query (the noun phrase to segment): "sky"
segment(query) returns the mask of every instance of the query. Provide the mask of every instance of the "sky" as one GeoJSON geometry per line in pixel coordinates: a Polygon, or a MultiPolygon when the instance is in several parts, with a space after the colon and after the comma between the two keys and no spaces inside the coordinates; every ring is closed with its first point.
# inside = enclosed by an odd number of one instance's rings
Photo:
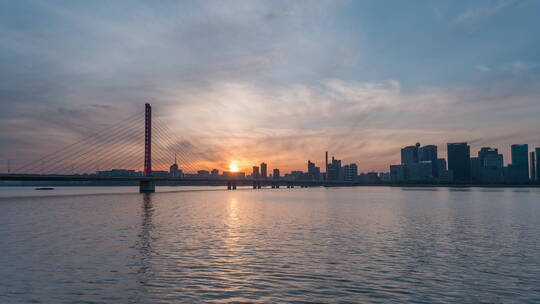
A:
{"type": "Polygon", "coordinates": [[[483,146],[498,147],[505,155],[505,162],[510,161],[510,144],[527,143],[531,147],[540,147],[540,1],[443,1],[121,1],[74,1],[6,0],[0,2],[0,122],[0,171],[5,171],[7,159],[15,166],[29,162],[142,110],[146,101],[152,104],[155,118],[167,125],[177,140],[185,143],[205,159],[196,165],[202,169],[227,169],[233,161],[244,170],[263,161],[269,163],[269,169],[304,170],[309,159],[324,167],[324,150],[347,163],[356,162],[360,171],[388,171],[388,166],[400,162],[399,148],[417,143],[438,145],[440,156],[445,157],[447,142],[469,142],[474,155],[483,146]]]}

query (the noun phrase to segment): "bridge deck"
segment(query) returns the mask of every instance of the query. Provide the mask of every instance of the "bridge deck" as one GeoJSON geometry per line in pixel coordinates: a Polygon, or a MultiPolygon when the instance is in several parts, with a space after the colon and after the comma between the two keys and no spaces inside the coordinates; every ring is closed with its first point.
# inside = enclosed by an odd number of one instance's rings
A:
{"type": "Polygon", "coordinates": [[[218,184],[226,184],[230,182],[234,182],[238,184],[243,184],[248,185],[254,183],[258,183],[262,185],[266,185],[277,184],[284,185],[292,183],[299,185],[321,186],[326,185],[347,185],[352,183],[340,182],[328,182],[305,180],[289,180],[257,179],[239,179],[232,178],[228,179],[220,178],[184,178],[162,177],[112,177],[84,175],[38,175],[4,174],[0,176],[0,181],[100,181],[123,182],[129,181],[134,182],[148,181],[155,182],[176,182],[180,183],[184,182],[189,183],[195,183],[200,182],[218,184]]]}

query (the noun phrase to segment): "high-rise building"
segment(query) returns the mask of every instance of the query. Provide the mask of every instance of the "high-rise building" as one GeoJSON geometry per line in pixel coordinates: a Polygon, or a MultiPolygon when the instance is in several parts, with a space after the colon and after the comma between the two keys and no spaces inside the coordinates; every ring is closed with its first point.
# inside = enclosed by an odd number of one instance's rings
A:
{"type": "Polygon", "coordinates": [[[466,143],[447,143],[448,163],[448,169],[452,171],[454,181],[470,181],[471,177],[470,162],[470,146],[466,143]]]}
{"type": "Polygon", "coordinates": [[[536,164],[536,160],[535,153],[533,150],[531,153],[530,151],[530,178],[533,182],[537,180],[536,164]]]}
{"type": "Polygon", "coordinates": [[[273,179],[275,180],[279,180],[280,178],[280,170],[278,169],[273,169],[273,179]]]}
{"type": "Polygon", "coordinates": [[[420,162],[408,165],[407,166],[407,179],[411,181],[423,181],[423,182],[427,181],[431,181],[433,178],[433,169],[432,171],[433,163],[430,161],[420,161],[420,162]]]}
{"type": "Polygon", "coordinates": [[[338,160],[333,157],[332,158],[332,163],[328,165],[327,179],[331,181],[338,181],[342,179],[341,173],[342,169],[341,164],[341,160],[338,160]]]}
{"type": "Polygon", "coordinates": [[[447,166],[446,159],[442,158],[438,158],[440,159],[437,159],[438,172],[446,171],[447,170],[447,166]]]}
{"type": "Polygon", "coordinates": [[[358,168],[356,164],[354,163],[346,165],[342,168],[344,168],[343,173],[344,171],[344,181],[352,182],[356,180],[358,173],[358,168]]]}
{"type": "Polygon", "coordinates": [[[528,148],[528,144],[515,144],[511,146],[511,154],[512,162],[510,170],[512,178],[512,182],[527,182],[529,179],[528,148]]]}
{"type": "Polygon", "coordinates": [[[259,167],[257,166],[253,166],[252,171],[252,178],[254,179],[258,179],[260,176],[259,171],[259,167]]]}
{"type": "MultiPolygon", "coordinates": [[[[479,175],[472,174],[475,180],[485,183],[500,183],[504,181],[504,160],[503,155],[498,153],[498,149],[489,147],[482,147],[478,153],[478,169],[472,169],[473,174],[477,170],[479,175]]],[[[474,163],[471,158],[472,166],[474,163]]]]}
{"type": "Polygon", "coordinates": [[[307,174],[309,179],[312,180],[319,180],[320,172],[320,167],[317,167],[314,162],[313,164],[309,159],[307,168],[308,173],[307,174]]]}
{"type": "Polygon", "coordinates": [[[315,171],[315,167],[316,169],[315,163],[313,163],[309,160],[308,159],[307,170],[308,174],[311,180],[315,179],[315,175],[314,177],[315,171]]]}
{"type": "Polygon", "coordinates": [[[420,143],[418,143],[414,146],[408,146],[401,149],[401,163],[407,165],[413,164],[414,163],[418,163],[419,159],[419,151],[420,143]]]}
{"type": "MultiPolygon", "coordinates": [[[[498,149],[489,147],[483,147],[479,150],[478,154],[478,158],[480,163],[480,167],[495,166],[499,167],[499,161],[502,161],[502,154],[498,154],[498,149]],[[488,162],[487,166],[486,162],[488,162]]],[[[505,165],[502,163],[500,163],[500,168],[501,168],[505,165]]]]}
{"type": "Polygon", "coordinates": [[[470,166],[471,176],[471,180],[475,181],[479,181],[480,179],[480,173],[481,169],[480,160],[478,157],[471,157],[470,160],[470,166]]]}
{"type": "Polygon", "coordinates": [[[487,168],[491,167],[500,169],[504,167],[504,159],[502,154],[494,154],[492,155],[488,155],[483,158],[482,167],[487,168]]]}
{"type": "Polygon", "coordinates": [[[260,177],[264,179],[268,178],[267,177],[267,164],[264,162],[263,161],[260,165],[260,177]]]}
{"type": "Polygon", "coordinates": [[[539,182],[540,182],[540,147],[536,147],[538,148],[535,148],[535,154],[536,174],[536,181],[539,182]]]}
{"type": "Polygon", "coordinates": [[[432,165],[432,176],[434,177],[438,177],[438,159],[437,146],[433,145],[425,145],[427,146],[420,147],[419,150],[419,161],[431,161],[432,165]]]}

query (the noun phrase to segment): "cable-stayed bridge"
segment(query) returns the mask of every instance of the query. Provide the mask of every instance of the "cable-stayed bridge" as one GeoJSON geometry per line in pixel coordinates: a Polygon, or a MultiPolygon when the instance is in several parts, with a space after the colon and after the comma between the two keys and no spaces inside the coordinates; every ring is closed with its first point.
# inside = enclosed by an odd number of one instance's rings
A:
{"type": "Polygon", "coordinates": [[[173,136],[167,125],[158,119],[153,119],[151,105],[147,103],[144,110],[115,123],[104,129],[43,157],[17,167],[12,174],[0,174],[0,181],[75,181],[118,182],[138,182],[140,192],[154,192],[156,183],[161,182],[173,182],[177,184],[204,184],[227,185],[227,189],[236,189],[237,185],[253,185],[254,190],[268,185],[272,188],[302,186],[318,186],[326,184],[320,181],[307,180],[255,179],[232,175],[215,177],[188,177],[170,171],[170,164],[173,159],[175,165],[188,172],[197,172],[196,164],[204,160],[204,153],[199,152],[194,146],[173,136]],[[126,169],[121,176],[113,176],[99,173],[116,168],[126,169]]]}

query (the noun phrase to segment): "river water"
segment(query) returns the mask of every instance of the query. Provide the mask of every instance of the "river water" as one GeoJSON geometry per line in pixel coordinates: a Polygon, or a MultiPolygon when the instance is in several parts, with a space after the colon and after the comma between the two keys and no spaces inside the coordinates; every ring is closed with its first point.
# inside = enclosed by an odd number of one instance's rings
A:
{"type": "Polygon", "coordinates": [[[104,187],[100,188],[66,188],[44,191],[22,188],[0,188],[0,303],[227,303],[231,302],[290,303],[381,303],[398,302],[421,303],[540,303],[540,188],[417,188],[377,187],[239,190],[229,191],[219,188],[158,188],[158,193],[146,195],[136,193],[136,188],[104,187]]]}

